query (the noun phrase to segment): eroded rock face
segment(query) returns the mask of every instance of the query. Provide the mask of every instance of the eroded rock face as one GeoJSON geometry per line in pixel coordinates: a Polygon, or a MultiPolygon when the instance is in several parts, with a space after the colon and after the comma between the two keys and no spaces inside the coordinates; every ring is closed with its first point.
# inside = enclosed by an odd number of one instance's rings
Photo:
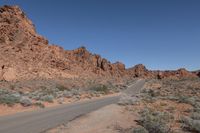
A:
{"type": "Polygon", "coordinates": [[[5,80],[24,80],[36,78],[38,77],[42,78],[65,78],[83,76],[90,76],[88,75],[97,76],[102,76],[109,77],[117,75],[124,73],[121,72],[123,65],[116,67],[116,64],[112,64],[107,60],[98,55],[93,54],[88,51],[85,47],[81,47],[77,49],[73,50],[65,50],[58,46],[54,45],[50,45],[47,40],[43,37],[37,34],[34,24],[28,19],[23,11],[17,6],[4,6],[0,8],[0,65],[5,64],[8,66],[13,66],[18,72],[18,74],[10,68],[4,72],[0,69],[0,78],[3,78],[5,80]]]}

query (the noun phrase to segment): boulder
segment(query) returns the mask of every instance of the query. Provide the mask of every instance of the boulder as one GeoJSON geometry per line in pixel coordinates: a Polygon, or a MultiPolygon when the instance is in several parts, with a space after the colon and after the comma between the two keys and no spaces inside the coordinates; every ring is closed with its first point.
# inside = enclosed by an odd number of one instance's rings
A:
{"type": "Polygon", "coordinates": [[[13,68],[9,68],[6,70],[5,71],[3,75],[3,79],[6,81],[15,81],[17,78],[17,73],[15,69],[13,68]]]}

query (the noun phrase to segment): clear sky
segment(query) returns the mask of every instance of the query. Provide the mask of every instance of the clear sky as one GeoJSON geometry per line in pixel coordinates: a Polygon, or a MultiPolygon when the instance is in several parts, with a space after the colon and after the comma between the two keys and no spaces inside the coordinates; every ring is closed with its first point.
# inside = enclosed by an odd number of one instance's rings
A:
{"type": "Polygon", "coordinates": [[[8,4],[15,5],[19,5],[26,13],[36,26],[36,29],[38,33],[46,37],[50,42],[50,43],[59,45],[67,49],[73,49],[83,45],[90,51],[101,55],[111,61],[111,62],[120,61],[126,64],[127,68],[139,63],[145,64],[148,69],[176,69],[182,67],[192,70],[200,69],[200,0],[0,0],[0,5],[8,4]]]}

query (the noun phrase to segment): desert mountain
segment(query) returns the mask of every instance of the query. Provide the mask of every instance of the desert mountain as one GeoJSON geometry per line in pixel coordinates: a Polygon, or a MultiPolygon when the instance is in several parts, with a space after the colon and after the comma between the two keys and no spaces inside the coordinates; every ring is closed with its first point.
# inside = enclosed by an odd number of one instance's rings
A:
{"type": "Polygon", "coordinates": [[[27,17],[23,11],[17,6],[4,6],[0,8],[0,80],[10,81],[25,80],[40,78],[50,79],[55,78],[76,78],[80,77],[87,78],[94,78],[103,77],[106,79],[111,79],[117,80],[126,78],[127,79],[138,77],[147,78],[154,77],[154,78],[177,77],[197,77],[197,74],[191,73],[184,69],[180,69],[177,71],[149,71],[145,66],[141,65],[137,65],[134,67],[129,69],[125,69],[125,64],[118,62],[112,63],[98,55],[90,53],[85,47],[81,47],[77,49],[73,50],[65,50],[61,47],[55,45],[49,44],[48,40],[43,37],[37,33],[34,24],[27,17]]]}

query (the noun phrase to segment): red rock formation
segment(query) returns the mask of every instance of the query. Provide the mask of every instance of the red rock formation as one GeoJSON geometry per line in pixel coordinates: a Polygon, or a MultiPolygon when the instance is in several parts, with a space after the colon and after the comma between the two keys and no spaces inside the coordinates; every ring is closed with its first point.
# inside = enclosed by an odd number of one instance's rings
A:
{"type": "Polygon", "coordinates": [[[194,74],[188,71],[184,68],[179,69],[174,71],[161,71],[157,72],[157,76],[159,79],[168,78],[183,78],[181,77],[186,78],[193,78],[197,77],[196,74],[194,74]]]}
{"type": "Polygon", "coordinates": [[[147,69],[146,68],[143,64],[139,64],[127,70],[129,75],[132,77],[137,78],[135,77],[148,78],[153,77],[153,76],[152,72],[147,69]]]}
{"type": "Polygon", "coordinates": [[[52,78],[61,77],[65,78],[72,77],[93,75],[110,77],[115,76],[120,77],[123,73],[125,68],[123,64],[113,64],[108,61],[100,56],[99,55],[91,54],[85,47],[81,47],[77,49],[69,51],[55,45],[49,45],[48,41],[43,37],[37,34],[34,26],[30,20],[26,16],[24,12],[17,6],[4,6],[0,8],[0,66],[5,68],[0,68],[0,79],[3,79],[9,81],[24,79],[29,79],[41,77],[42,78],[52,78]]]}

